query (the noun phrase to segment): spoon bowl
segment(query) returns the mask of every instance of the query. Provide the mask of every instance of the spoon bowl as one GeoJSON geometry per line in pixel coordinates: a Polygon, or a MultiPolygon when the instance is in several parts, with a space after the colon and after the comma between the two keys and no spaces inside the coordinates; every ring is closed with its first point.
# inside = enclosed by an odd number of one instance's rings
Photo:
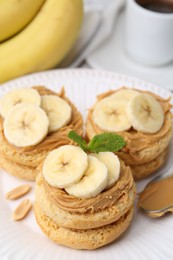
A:
{"type": "Polygon", "coordinates": [[[145,187],[142,192],[139,193],[138,205],[148,216],[156,218],[164,215],[168,212],[173,212],[173,164],[172,160],[173,150],[173,137],[172,139],[169,148],[168,157],[165,165],[163,169],[160,171],[155,176],[145,187]]]}

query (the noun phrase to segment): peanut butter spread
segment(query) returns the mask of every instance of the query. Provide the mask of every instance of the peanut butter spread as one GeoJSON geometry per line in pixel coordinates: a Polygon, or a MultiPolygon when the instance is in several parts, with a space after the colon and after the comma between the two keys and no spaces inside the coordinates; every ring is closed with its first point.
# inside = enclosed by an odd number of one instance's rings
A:
{"type": "Polygon", "coordinates": [[[171,206],[173,206],[173,175],[172,177],[166,178],[159,181],[154,182],[149,184],[139,196],[139,200],[138,203],[139,207],[140,207],[146,210],[159,210],[167,208],[171,206]]]}
{"type": "MultiPolygon", "coordinates": [[[[172,127],[172,115],[170,111],[172,107],[173,106],[169,103],[171,98],[165,99],[162,98],[150,92],[146,91],[140,91],[138,92],[145,93],[152,95],[160,104],[163,110],[165,117],[164,123],[161,129],[156,133],[152,134],[148,134],[137,131],[132,128],[130,130],[126,131],[119,132],[120,135],[123,136],[126,142],[126,145],[120,152],[116,153],[120,156],[121,155],[121,151],[124,153],[129,153],[134,158],[136,153],[157,142],[162,138],[167,136],[167,134],[171,131],[172,127]]],[[[92,127],[94,135],[95,134],[99,134],[103,131],[95,124],[93,120],[92,115],[94,109],[94,105],[89,111],[87,120],[87,124],[90,124],[92,127]]],[[[116,92],[117,91],[110,91],[98,96],[98,101],[99,101],[104,98],[107,97],[116,92]]]]}
{"type": "Polygon", "coordinates": [[[70,144],[73,143],[67,136],[70,130],[75,130],[78,134],[82,134],[83,121],[82,117],[75,107],[69,100],[69,99],[65,97],[65,92],[63,88],[60,93],[56,93],[44,87],[40,86],[35,86],[34,89],[37,90],[40,95],[56,95],[62,98],[71,106],[72,110],[72,115],[71,120],[68,125],[65,126],[53,133],[48,134],[44,140],[38,144],[33,146],[24,147],[20,148],[13,145],[9,143],[7,139],[5,138],[3,128],[3,120],[4,119],[0,118],[0,136],[2,140],[2,142],[6,144],[9,147],[15,150],[16,151],[24,153],[35,153],[47,150],[47,151],[52,150],[62,145],[70,144]]]}
{"type": "Polygon", "coordinates": [[[128,200],[129,192],[130,190],[134,189],[134,183],[130,167],[128,166],[126,167],[121,161],[121,171],[119,179],[113,187],[107,190],[102,192],[97,196],[93,198],[87,199],[83,199],[77,198],[68,194],[62,189],[56,188],[48,184],[45,180],[43,176],[41,177],[40,181],[43,182],[47,195],[59,208],[69,211],[69,212],[82,213],[90,212],[91,213],[99,211],[112,206],[116,204],[118,200],[122,199],[122,203],[128,200]]]}

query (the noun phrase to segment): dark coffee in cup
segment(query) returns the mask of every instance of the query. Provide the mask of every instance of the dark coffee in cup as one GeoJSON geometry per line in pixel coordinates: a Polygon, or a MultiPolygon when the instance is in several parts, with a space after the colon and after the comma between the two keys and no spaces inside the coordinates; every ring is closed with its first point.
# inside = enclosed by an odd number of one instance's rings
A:
{"type": "Polygon", "coordinates": [[[144,8],[151,11],[162,13],[173,13],[173,0],[136,0],[137,3],[144,8]]]}

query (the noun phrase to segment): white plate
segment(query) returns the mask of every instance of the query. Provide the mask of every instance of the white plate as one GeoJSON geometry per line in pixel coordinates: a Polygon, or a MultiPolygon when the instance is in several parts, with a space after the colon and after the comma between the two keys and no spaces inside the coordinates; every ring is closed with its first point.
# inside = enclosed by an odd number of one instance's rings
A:
{"type": "MultiPolygon", "coordinates": [[[[26,182],[13,177],[2,171],[0,173],[0,260],[33,260],[66,259],[75,260],[79,259],[86,260],[124,259],[133,260],[168,260],[173,259],[173,238],[172,234],[173,226],[173,219],[172,214],[163,218],[154,220],[144,215],[140,212],[136,212],[133,222],[129,230],[117,241],[107,246],[95,251],[78,251],[55,244],[42,233],[36,223],[33,212],[30,212],[27,218],[19,222],[14,222],[10,219],[12,211],[22,199],[15,201],[9,201],[5,200],[5,193],[14,187],[26,182]]],[[[0,88],[0,97],[9,90],[15,87],[20,87],[38,85],[44,85],[55,91],[59,91],[61,86],[65,86],[67,96],[73,101],[84,116],[86,116],[87,110],[94,102],[97,94],[101,93],[110,89],[114,89],[125,85],[131,87],[137,87],[140,89],[150,90],[157,94],[164,97],[169,97],[171,93],[152,84],[130,77],[109,72],[88,70],[59,70],[40,73],[20,78],[4,84],[0,88]]],[[[34,184],[32,184],[33,188],[30,194],[24,197],[30,197],[34,202],[34,184]]],[[[143,181],[138,184],[138,189],[142,188],[147,181],[143,181]]]]}
{"type": "Polygon", "coordinates": [[[124,41],[125,43],[124,34],[124,30],[125,14],[124,10],[118,14],[115,20],[115,26],[112,33],[112,36],[97,48],[87,59],[87,63],[92,67],[98,69],[104,69],[132,75],[158,84],[164,88],[171,90],[173,90],[173,62],[169,65],[161,67],[149,67],[141,65],[134,61],[130,59],[124,51],[124,41]]]}

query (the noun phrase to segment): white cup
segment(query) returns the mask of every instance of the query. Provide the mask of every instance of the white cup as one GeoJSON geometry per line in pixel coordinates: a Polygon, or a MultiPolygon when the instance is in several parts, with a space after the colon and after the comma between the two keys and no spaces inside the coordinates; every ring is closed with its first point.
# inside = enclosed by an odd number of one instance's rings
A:
{"type": "Polygon", "coordinates": [[[125,49],[129,56],[135,60],[143,64],[153,66],[159,66],[164,65],[173,61],[173,13],[162,13],[153,11],[146,9],[140,5],[134,0],[127,0],[126,12],[125,35],[125,49]]]}

